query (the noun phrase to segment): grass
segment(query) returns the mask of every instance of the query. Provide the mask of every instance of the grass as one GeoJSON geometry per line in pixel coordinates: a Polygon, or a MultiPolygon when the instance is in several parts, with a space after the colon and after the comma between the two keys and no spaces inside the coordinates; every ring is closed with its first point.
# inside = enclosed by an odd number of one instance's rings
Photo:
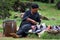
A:
{"type": "Polygon", "coordinates": [[[0,38],[0,40],[9,40],[7,39],[12,40],[60,40],[60,39],[41,39],[33,38],[35,39],[31,38],[13,38],[9,37],[11,38],[4,37],[2,38],[0,38]]]}
{"type": "MultiPolygon", "coordinates": [[[[55,7],[56,4],[55,3],[53,4],[49,4],[37,2],[34,3],[36,3],[40,6],[41,10],[39,10],[39,13],[42,13],[40,14],[49,18],[56,18],[56,20],[52,20],[46,21],[48,20],[42,20],[42,23],[46,23],[46,25],[60,25],[60,10],[57,10],[55,7]]],[[[0,39],[5,40],[9,40],[7,39],[12,40],[26,40],[24,39],[29,40],[27,39],[31,40],[29,39],[33,40],[31,39],[36,40],[41,40],[39,39],[44,40],[48,39],[55,40],[59,40],[60,38],[60,34],[55,35],[46,33],[45,33],[41,36],[42,37],[38,39],[38,38],[35,34],[31,34],[27,35],[30,37],[28,38],[20,38],[16,39],[12,38],[6,38],[4,37],[0,38],[0,39]]],[[[20,16],[20,13],[18,12],[11,11],[9,12],[13,15],[8,19],[11,19],[16,20],[17,26],[20,26],[21,21],[21,17],[20,19],[19,17],[15,19],[13,18],[15,14],[19,14],[20,16]]],[[[3,31],[1,26],[0,31],[1,33],[3,31]]],[[[0,24],[2,24],[3,20],[0,20],[0,24]]],[[[6,19],[5,18],[5,20],[6,20],[6,19]]]]}

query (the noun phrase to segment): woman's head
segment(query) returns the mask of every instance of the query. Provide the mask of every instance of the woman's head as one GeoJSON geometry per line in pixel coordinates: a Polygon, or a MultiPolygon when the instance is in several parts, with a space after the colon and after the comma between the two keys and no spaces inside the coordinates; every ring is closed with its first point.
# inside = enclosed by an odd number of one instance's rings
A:
{"type": "Polygon", "coordinates": [[[32,12],[35,13],[37,12],[39,8],[38,4],[32,4],[31,9],[32,12]]]}

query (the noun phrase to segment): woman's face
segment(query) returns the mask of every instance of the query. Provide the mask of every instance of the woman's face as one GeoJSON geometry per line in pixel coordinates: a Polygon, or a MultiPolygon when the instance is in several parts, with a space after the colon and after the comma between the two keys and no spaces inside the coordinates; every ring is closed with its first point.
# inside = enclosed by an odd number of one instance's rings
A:
{"type": "Polygon", "coordinates": [[[33,8],[35,9],[31,9],[32,13],[36,13],[38,10],[38,8],[33,8]]]}

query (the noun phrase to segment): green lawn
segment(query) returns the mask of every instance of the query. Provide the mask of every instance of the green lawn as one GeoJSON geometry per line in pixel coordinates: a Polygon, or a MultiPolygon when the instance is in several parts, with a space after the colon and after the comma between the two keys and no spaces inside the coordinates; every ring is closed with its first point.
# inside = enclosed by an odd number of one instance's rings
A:
{"type": "MultiPolygon", "coordinates": [[[[52,20],[46,21],[48,20],[42,20],[42,23],[46,23],[46,25],[60,25],[60,10],[58,10],[55,8],[55,4],[49,4],[37,2],[34,3],[40,4],[39,5],[41,9],[40,11],[39,9],[39,13],[40,13],[44,16],[48,17],[49,18],[55,18],[57,20],[52,20]]],[[[56,40],[60,39],[60,34],[55,35],[46,33],[45,33],[41,36],[42,37],[38,39],[38,40],[40,39],[42,40],[45,39],[43,40],[47,39],[50,39],[55,40],[56,38],[56,40]]],[[[32,38],[31,40],[32,40],[33,39],[33,40],[37,40],[37,39],[37,36],[34,34],[30,35],[32,34],[27,35],[30,37],[30,38],[17,38],[19,39],[10,38],[6,38],[4,37],[0,38],[0,39],[5,40],[25,40],[26,39],[27,40],[31,38],[32,38]]],[[[19,18],[19,17],[15,19],[13,18],[16,13],[21,14],[18,12],[11,11],[9,12],[13,15],[8,19],[12,19],[16,20],[17,26],[19,26],[21,22],[21,18],[19,18]]],[[[2,24],[3,20],[0,20],[0,24],[2,24]]],[[[2,32],[2,27],[0,27],[0,32],[2,32]]],[[[5,20],[6,20],[6,19],[5,18],[5,20]]]]}

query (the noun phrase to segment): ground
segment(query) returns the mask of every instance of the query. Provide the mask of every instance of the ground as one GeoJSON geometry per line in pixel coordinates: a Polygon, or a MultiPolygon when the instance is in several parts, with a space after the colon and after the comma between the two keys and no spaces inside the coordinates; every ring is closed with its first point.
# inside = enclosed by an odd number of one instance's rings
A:
{"type": "Polygon", "coordinates": [[[3,36],[1,32],[0,35],[1,38],[3,36]]]}

